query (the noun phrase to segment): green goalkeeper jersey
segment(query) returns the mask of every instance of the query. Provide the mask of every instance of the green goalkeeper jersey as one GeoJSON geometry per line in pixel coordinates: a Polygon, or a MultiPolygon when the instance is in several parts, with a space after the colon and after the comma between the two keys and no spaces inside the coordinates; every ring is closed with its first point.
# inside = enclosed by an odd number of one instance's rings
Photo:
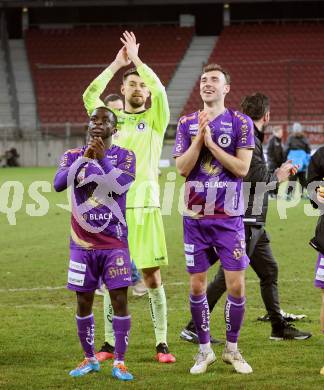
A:
{"type": "MultiPolygon", "coordinates": [[[[151,92],[151,107],[145,111],[135,114],[123,112],[124,111],[113,110],[118,119],[118,131],[114,137],[113,143],[117,145],[134,151],[136,158],[136,178],[128,192],[127,197],[127,208],[150,207],[160,207],[159,199],[158,166],[163,143],[164,134],[170,119],[170,112],[166,92],[164,87],[155,73],[146,64],[142,64],[136,68],[141,78],[151,92]]],[[[104,105],[100,97],[109,82],[113,78],[113,73],[107,68],[90,84],[83,95],[84,104],[89,116],[94,109],[104,105]]]]}

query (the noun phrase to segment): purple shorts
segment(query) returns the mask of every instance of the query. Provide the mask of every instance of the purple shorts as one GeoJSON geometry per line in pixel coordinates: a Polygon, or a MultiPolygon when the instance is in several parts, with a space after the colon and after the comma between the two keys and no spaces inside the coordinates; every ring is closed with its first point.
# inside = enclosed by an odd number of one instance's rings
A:
{"type": "Polygon", "coordinates": [[[245,234],[243,221],[242,217],[216,218],[194,219],[185,217],[183,222],[184,226],[184,245],[187,270],[190,273],[198,273],[207,271],[210,266],[216,262],[219,258],[224,269],[231,271],[243,270],[247,268],[249,264],[249,259],[246,253],[245,246],[245,234]]]}
{"type": "Polygon", "coordinates": [[[324,255],[320,253],[319,252],[318,258],[315,269],[315,273],[314,286],[318,288],[324,289],[324,255]]]}
{"type": "Polygon", "coordinates": [[[70,249],[70,257],[67,288],[74,291],[83,292],[90,292],[99,288],[102,281],[107,287],[110,290],[126,287],[132,284],[131,279],[131,262],[128,248],[124,248],[122,249],[86,250],[84,249],[70,249]]]}

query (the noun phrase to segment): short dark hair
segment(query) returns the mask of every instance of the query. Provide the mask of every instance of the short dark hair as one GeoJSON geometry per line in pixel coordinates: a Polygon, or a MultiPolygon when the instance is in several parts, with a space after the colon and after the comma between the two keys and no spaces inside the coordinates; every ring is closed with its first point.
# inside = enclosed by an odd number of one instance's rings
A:
{"type": "Polygon", "coordinates": [[[116,128],[117,124],[117,117],[114,112],[107,107],[105,106],[99,106],[94,109],[91,114],[90,117],[93,115],[93,112],[99,109],[103,109],[109,112],[109,119],[113,126],[116,128]]]}
{"type": "Polygon", "coordinates": [[[111,94],[107,95],[104,99],[105,106],[106,104],[107,106],[109,102],[113,102],[115,101],[122,100],[122,98],[117,94],[111,94]]]}
{"type": "Polygon", "coordinates": [[[222,66],[215,63],[212,63],[205,65],[203,68],[202,74],[213,71],[218,71],[222,73],[223,73],[224,76],[227,84],[230,84],[231,80],[229,72],[225,70],[222,66]]]}
{"type": "Polygon", "coordinates": [[[241,107],[244,114],[248,115],[252,120],[258,120],[262,118],[270,109],[270,105],[269,98],[265,95],[261,93],[258,92],[251,95],[248,95],[244,97],[241,103],[241,107]]]}
{"type": "Polygon", "coordinates": [[[139,76],[139,74],[136,68],[134,67],[133,67],[129,69],[124,72],[123,77],[123,83],[127,78],[127,77],[131,75],[135,75],[139,76]]]}

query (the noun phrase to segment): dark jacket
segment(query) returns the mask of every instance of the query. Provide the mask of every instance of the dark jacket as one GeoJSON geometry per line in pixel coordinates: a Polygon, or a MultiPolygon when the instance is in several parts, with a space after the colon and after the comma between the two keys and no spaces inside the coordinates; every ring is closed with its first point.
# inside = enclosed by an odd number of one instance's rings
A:
{"type": "MultiPolygon", "coordinates": [[[[316,181],[323,181],[324,177],[324,147],[320,147],[316,152],[311,158],[310,163],[308,167],[308,185],[316,181]]],[[[315,249],[324,254],[324,215],[321,215],[318,220],[315,232],[315,237],[309,242],[315,249]]],[[[320,208],[321,211],[324,212],[324,204],[317,204],[316,199],[316,188],[319,186],[316,186],[311,189],[309,185],[309,192],[310,200],[314,208],[320,208]]],[[[324,186],[324,183],[321,184],[324,186]]]]}
{"type": "Polygon", "coordinates": [[[286,156],[287,156],[290,150],[304,150],[307,154],[311,154],[311,149],[307,139],[306,138],[303,133],[297,133],[290,136],[289,136],[286,147],[286,156]]]}
{"type": "Polygon", "coordinates": [[[249,181],[251,183],[251,187],[249,196],[245,194],[245,204],[248,202],[247,208],[243,219],[245,224],[254,225],[263,225],[265,224],[268,207],[268,192],[263,191],[257,195],[256,194],[256,183],[261,182],[267,184],[273,181],[276,186],[278,182],[277,176],[269,170],[264,156],[262,142],[263,142],[264,134],[259,131],[255,125],[254,127],[255,149],[254,149],[250,167],[248,174],[244,179],[247,185],[249,181]],[[253,205],[257,202],[259,206],[257,212],[252,212],[253,205]]]}
{"type": "Polygon", "coordinates": [[[285,155],[282,143],[280,138],[275,136],[273,136],[269,141],[267,152],[268,160],[268,164],[270,171],[274,171],[277,167],[278,169],[285,160],[285,155]]]}

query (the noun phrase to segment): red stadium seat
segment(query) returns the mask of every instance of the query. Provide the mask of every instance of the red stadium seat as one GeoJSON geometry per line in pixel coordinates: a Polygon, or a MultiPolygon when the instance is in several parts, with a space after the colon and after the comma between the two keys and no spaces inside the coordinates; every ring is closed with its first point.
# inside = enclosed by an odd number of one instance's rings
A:
{"type": "MultiPolygon", "coordinates": [[[[208,62],[217,62],[230,72],[232,80],[231,91],[227,98],[227,105],[238,109],[241,100],[244,95],[257,91],[267,94],[271,98],[272,120],[287,120],[298,115],[308,116],[308,120],[314,118],[324,118],[323,93],[320,86],[324,84],[324,24],[306,23],[301,25],[291,24],[282,25],[266,24],[245,24],[226,27],[221,34],[208,62]]],[[[202,106],[199,95],[199,79],[196,84],[183,110],[183,114],[191,112],[202,106]]]]}
{"type": "MultiPolygon", "coordinates": [[[[39,116],[42,123],[55,122],[74,122],[79,123],[87,120],[82,100],[82,94],[91,81],[112,61],[121,45],[119,38],[126,27],[119,26],[113,27],[78,27],[66,29],[29,29],[25,37],[28,56],[32,71],[37,98],[39,116]]],[[[141,44],[141,58],[152,66],[165,85],[170,81],[178,63],[184,55],[193,35],[193,28],[183,28],[167,25],[169,26],[145,26],[132,28],[141,44]]],[[[120,71],[110,84],[107,93],[119,93],[122,73],[120,71]]]]}

